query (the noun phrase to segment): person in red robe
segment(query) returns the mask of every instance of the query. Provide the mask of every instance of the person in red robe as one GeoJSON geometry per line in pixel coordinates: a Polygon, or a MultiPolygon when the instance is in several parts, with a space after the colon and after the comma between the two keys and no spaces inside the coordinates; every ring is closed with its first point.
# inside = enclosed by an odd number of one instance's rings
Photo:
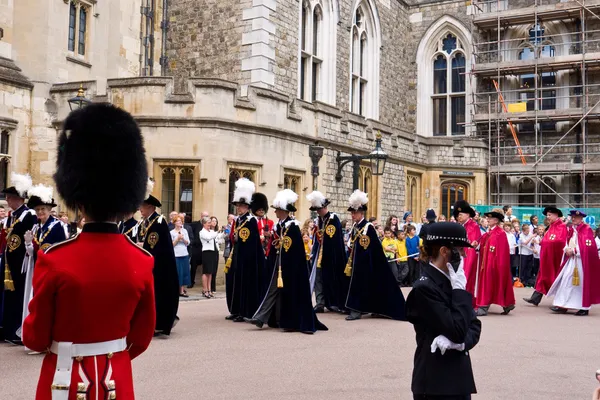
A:
{"type": "Polygon", "coordinates": [[[562,220],[563,214],[561,210],[555,207],[546,207],[543,212],[547,218],[550,225],[543,238],[540,244],[540,266],[534,291],[530,298],[523,298],[524,301],[537,307],[542,299],[543,295],[547,294],[550,288],[561,271],[564,249],[567,243],[567,226],[562,220]]]}
{"type": "Polygon", "coordinates": [[[573,222],[573,229],[569,231],[569,237],[564,252],[563,267],[547,295],[554,296],[552,311],[556,313],[565,313],[570,309],[577,309],[576,316],[588,316],[591,305],[600,303],[600,261],[593,231],[588,224],[582,222],[587,215],[579,210],[571,210],[570,215],[573,222]]]}
{"type": "Polygon", "coordinates": [[[257,192],[253,194],[250,207],[252,212],[257,218],[258,229],[260,233],[261,244],[266,257],[268,258],[274,225],[274,221],[269,219],[267,215],[267,211],[269,207],[267,197],[262,193],[257,192]]]}
{"type": "Polygon", "coordinates": [[[488,218],[490,229],[486,234],[482,236],[479,247],[480,254],[478,268],[478,274],[476,278],[476,296],[477,316],[483,316],[487,315],[491,304],[497,304],[503,307],[502,315],[506,315],[515,308],[515,301],[512,277],[510,267],[510,256],[508,240],[505,232],[499,224],[504,220],[504,214],[502,209],[493,209],[492,211],[484,214],[488,218]]]}
{"type": "Polygon", "coordinates": [[[153,337],[156,317],[155,310],[153,271],[154,261],[149,253],[133,243],[129,237],[120,233],[116,223],[137,208],[145,198],[148,177],[146,155],[140,130],[131,115],[111,105],[95,103],[69,114],[58,138],[57,169],[54,178],[58,192],[70,209],[78,209],[86,220],[81,234],[39,252],[33,278],[34,297],[29,304],[30,313],[23,322],[22,337],[25,347],[40,352],[47,352],[43,361],[35,399],[40,400],[110,399],[131,400],[135,399],[131,361],[147,349],[153,337]]]}
{"type": "Polygon", "coordinates": [[[466,290],[472,294],[474,308],[476,305],[476,300],[475,286],[477,271],[478,260],[477,247],[481,238],[481,231],[479,225],[472,219],[475,215],[475,211],[465,200],[458,200],[453,207],[453,215],[457,222],[463,225],[467,233],[467,237],[472,248],[465,248],[464,269],[467,279],[466,290]]]}

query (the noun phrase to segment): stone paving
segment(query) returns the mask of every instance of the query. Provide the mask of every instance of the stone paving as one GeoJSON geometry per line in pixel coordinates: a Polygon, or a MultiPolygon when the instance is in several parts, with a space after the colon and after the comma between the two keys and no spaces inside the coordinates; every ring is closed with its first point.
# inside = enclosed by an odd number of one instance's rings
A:
{"type": "MultiPolygon", "coordinates": [[[[222,291],[216,299],[201,299],[195,294],[179,308],[181,320],[171,337],[155,339],[147,352],[133,362],[137,398],[142,400],[165,399],[392,399],[411,399],[410,380],[415,343],[414,332],[410,324],[366,317],[359,321],[347,322],[340,315],[326,314],[319,317],[331,330],[311,335],[283,332],[265,328],[261,330],[247,324],[225,321],[226,306],[222,291]]],[[[481,342],[471,353],[479,393],[474,399],[497,400],[567,400],[590,399],[596,383],[594,375],[600,364],[599,338],[600,308],[592,309],[590,316],[554,315],[548,309],[550,302],[545,298],[539,308],[532,307],[519,300],[515,311],[508,316],[499,315],[501,310],[492,306],[491,314],[484,318],[481,342]]],[[[22,348],[0,344],[0,400],[33,399],[42,356],[27,355],[22,348]]],[[[516,289],[518,299],[530,294],[531,289],[516,289]]]]}

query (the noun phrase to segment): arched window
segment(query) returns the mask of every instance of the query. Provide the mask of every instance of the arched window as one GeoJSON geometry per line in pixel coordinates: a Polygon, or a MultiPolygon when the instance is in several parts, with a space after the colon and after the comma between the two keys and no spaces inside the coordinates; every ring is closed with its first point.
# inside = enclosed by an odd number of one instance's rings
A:
{"type": "Polygon", "coordinates": [[[449,33],[440,40],[437,51],[433,58],[433,88],[432,92],[433,116],[433,136],[465,135],[466,105],[466,59],[462,48],[462,44],[455,35],[449,33]]]}
{"type": "Polygon", "coordinates": [[[368,118],[379,119],[379,50],[380,44],[379,29],[372,1],[363,0],[358,3],[353,16],[351,35],[351,52],[350,111],[368,118]]]}
{"type": "Polygon", "coordinates": [[[556,183],[552,178],[548,177],[544,177],[541,182],[539,182],[538,190],[539,196],[539,205],[556,205],[557,200],[557,196],[555,192],[556,190],[556,183]]]}
{"type": "Polygon", "coordinates": [[[228,200],[229,208],[229,213],[235,215],[235,208],[232,204],[235,188],[235,184],[238,179],[245,177],[251,181],[255,182],[255,170],[249,170],[238,168],[231,168],[229,172],[229,202],[228,200]]]}
{"type": "Polygon", "coordinates": [[[452,215],[452,210],[454,205],[456,201],[461,200],[467,200],[467,187],[464,183],[460,182],[444,182],[441,186],[441,214],[448,216],[452,215]]]}
{"type": "Polygon", "coordinates": [[[519,206],[535,206],[535,184],[533,180],[529,178],[525,178],[519,183],[518,188],[518,202],[519,206]]]}
{"type": "Polygon", "coordinates": [[[377,177],[372,175],[371,167],[367,165],[361,165],[359,172],[359,184],[358,189],[368,194],[369,203],[368,204],[368,210],[366,214],[366,217],[378,216],[378,181],[377,177]]]}
{"type": "MultiPolygon", "coordinates": [[[[0,191],[6,189],[8,186],[8,168],[9,162],[11,157],[9,153],[9,144],[10,134],[7,130],[3,130],[0,134],[0,191]]],[[[5,198],[5,194],[1,194],[0,198],[5,198]]]]}
{"type": "Polygon", "coordinates": [[[335,79],[337,8],[337,0],[304,0],[301,4],[301,16],[299,80],[298,97],[303,100],[311,102],[316,100],[335,105],[335,79]]]}
{"type": "Polygon", "coordinates": [[[193,211],[193,184],[194,170],[191,168],[185,168],[180,171],[180,179],[179,210],[180,213],[184,213],[191,216],[193,211]]]}
{"type": "Polygon", "coordinates": [[[162,170],[162,191],[161,196],[162,210],[168,211],[169,213],[175,209],[175,201],[176,173],[174,168],[167,167],[162,170]]]}

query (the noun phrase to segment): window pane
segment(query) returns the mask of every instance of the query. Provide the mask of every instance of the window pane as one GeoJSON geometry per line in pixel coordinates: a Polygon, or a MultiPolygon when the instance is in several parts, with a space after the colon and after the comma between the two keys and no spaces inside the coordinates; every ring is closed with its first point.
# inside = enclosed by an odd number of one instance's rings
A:
{"type": "Polygon", "coordinates": [[[455,49],[457,48],[457,41],[456,37],[450,34],[449,34],[443,39],[442,44],[442,49],[445,51],[449,54],[455,49]]]}
{"type": "Polygon", "coordinates": [[[305,99],[306,82],[306,71],[308,59],[303,57],[301,60],[300,77],[300,97],[301,99],[305,99]]]}
{"type": "Polygon", "coordinates": [[[302,22],[301,43],[301,48],[302,50],[306,50],[306,45],[307,31],[308,25],[307,27],[308,21],[308,10],[305,6],[302,9],[302,22]]]}
{"type": "Polygon", "coordinates": [[[464,135],[465,131],[465,116],[466,112],[465,107],[465,96],[460,96],[458,97],[452,97],[451,100],[452,113],[451,116],[452,121],[451,123],[452,135],[464,135]]]}
{"type": "Polygon", "coordinates": [[[528,47],[525,47],[519,54],[519,59],[522,60],[530,60],[534,59],[534,52],[532,48],[528,47]]]}
{"type": "Polygon", "coordinates": [[[546,45],[542,47],[541,52],[541,57],[554,57],[555,55],[555,50],[554,46],[546,45]]]}
{"type": "Polygon", "coordinates": [[[320,63],[314,62],[313,61],[312,72],[312,101],[313,101],[317,100],[318,90],[320,75],[320,63]]]}
{"type": "Polygon", "coordinates": [[[87,16],[87,12],[85,8],[84,7],[80,7],[80,14],[79,19],[80,17],[79,26],[79,32],[78,53],[81,55],[85,55],[85,42],[86,30],[87,16]]]}
{"type": "Polygon", "coordinates": [[[9,150],[9,133],[6,131],[2,131],[0,138],[0,153],[3,154],[8,154],[9,150]]]}
{"type": "Polygon", "coordinates": [[[530,74],[526,75],[521,75],[521,85],[520,100],[527,102],[527,111],[531,111],[535,110],[535,77],[530,74]]]}
{"type": "Polygon", "coordinates": [[[530,41],[534,43],[540,43],[543,39],[544,34],[545,30],[539,23],[537,23],[529,30],[530,41]]]}
{"type": "Polygon", "coordinates": [[[433,132],[434,136],[439,136],[446,135],[447,129],[447,118],[446,116],[447,112],[446,98],[433,98],[433,132]]]}
{"type": "Polygon", "coordinates": [[[351,94],[352,98],[350,99],[352,108],[352,112],[357,113],[358,106],[357,105],[357,95],[359,87],[358,78],[354,77],[352,79],[352,85],[351,90],[352,90],[351,94]]]}
{"type": "Polygon", "coordinates": [[[193,212],[193,169],[189,168],[181,170],[180,176],[180,180],[179,213],[185,213],[191,217],[193,212]]]}
{"type": "Polygon", "coordinates": [[[442,194],[441,198],[442,202],[441,208],[441,212],[445,214],[445,215],[449,215],[450,202],[449,195],[449,186],[447,185],[442,185],[442,194]]]}
{"type": "Polygon", "coordinates": [[[360,94],[359,103],[359,113],[360,115],[364,115],[365,108],[366,94],[367,82],[359,81],[360,91],[359,96],[360,94]]]}
{"type": "Polygon", "coordinates": [[[74,3],[71,3],[70,7],[69,16],[69,23],[68,46],[68,50],[70,51],[74,51],[75,49],[75,40],[76,18],[76,7],[74,3]]]}
{"type": "Polygon", "coordinates": [[[360,49],[360,45],[358,36],[355,32],[355,34],[353,37],[353,43],[352,50],[353,48],[352,61],[352,72],[357,75],[360,74],[360,54],[359,56],[360,49]]]}
{"type": "Polygon", "coordinates": [[[366,59],[367,45],[367,41],[366,36],[361,37],[360,46],[360,76],[364,78],[366,71],[366,59]]]}
{"type": "MultiPolygon", "coordinates": [[[[556,109],[556,90],[552,89],[550,90],[542,90],[541,93],[542,100],[541,101],[541,110],[556,109]]],[[[551,72],[549,73],[542,73],[541,80],[541,88],[554,88],[556,85],[556,77],[555,73],[551,72]]]]}
{"type": "Polygon", "coordinates": [[[461,53],[457,53],[452,60],[452,92],[465,92],[465,56],[461,53]]]}
{"type": "Polygon", "coordinates": [[[162,207],[161,211],[165,214],[167,214],[175,210],[175,170],[171,168],[165,168],[162,172],[162,190],[161,197],[162,207]]]}
{"type": "Polygon", "coordinates": [[[316,55],[320,55],[319,47],[320,39],[321,20],[320,15],[320,8],[317,6],[314,11],[313,16],[313,41],[312,54],[316,55]]]}
{"type": "Polygon", "coordinates": [[[447,63],[446,59],[443,55],[439,55],[434,61],[434,94],[446,93],[447,89],[447,83],[446,85],[447,77],[447,63]]]}

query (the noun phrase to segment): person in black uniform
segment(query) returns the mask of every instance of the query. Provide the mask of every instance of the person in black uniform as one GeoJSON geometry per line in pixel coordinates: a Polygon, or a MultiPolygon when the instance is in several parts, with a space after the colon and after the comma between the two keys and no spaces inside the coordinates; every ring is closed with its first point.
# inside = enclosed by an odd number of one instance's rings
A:
{"type": "Polygon", "coordinates": [[[425,238],[422,253],[422,274],[420,279],[415,282],[406,302],[406,314],[408,321],[413,324],[416,334],[417,348],[415,354],[412,381],[412,390],[415,400],[468,400],[476,390],[469,352],[479,341],[481,330],[481,323],[477,318],[473,309],[471,294],[465,290],[466,278],[463,267],[463,258],[459,255],[463,247],[470,247],[465,228],[457,223],[442,222],[431,225],[425,238]],[[455,271],[453,264],[458,264],[455,271]]]}
{"type": "Polygon", "coordinates": [[[278,326],[285,331],[296,331],[309,334],[313,334],[316,330],[327,330],[327,327],[318,320],[312,306],[312,299],[309,278],[308,267],[305,261],[305,250],[301,232],[296,220],[289,215],[297,210],[294,204],[298,199],[298,195],[290,189],[286,189],[278,192],[273,202],[273,207],[279,221],[276,227],[275,238],[270,245],[269,260],[274,262],[269,286],[267,292],[252,319],[245,319],[260,328],[267,322],[272,326],[278,326]]]}
{"type": "Polygon", "coordinates": [[[24,239],[25,233],[31,230],[37,221],[35,211],[28,208],[25,204],[25,200],[28,191],[32,185],[31,176],[13,173],[11,177],[12,186],[3,190],[9,207],[13,210],[8,217],[6,246],[0,263],[0,267],[4,274],[4,284],[0,290],[0,299],[2,310],[2,318],[0,324],[3,328],[4,339],[11,344],[22,345],[21,339],[17,334],[21,326],[22,319],[26,273],[21,270],[26,252],[26,245],[24,239]]]}
{"type": "Polygon", "coordinates": [[[337,215],[328,211],[329,200],[319,191],[314,191],[306,196],[311,205],[310,210],[317,213],[318,217],[315,224],[314,241],[311,260],[311,282],[314,282],[315,295],[316,299],[315,312],[320,313],[324,312],[324,308],[334,312],[340,312],[344,309],[348,290],[348,280],[344,273],[347,260],[341,223],[337,215]]]}
{"type": "Polygon", "coordinates": [[[246,178],[242,178],[235,182],[236,187],[233,198],[233,203],[236,207],[238,215],[229,237],[233,245],[232,251],[225,266],[226,278],[226,290],[227,302],[230,314],[226,319],[236,322],[244,322],[244,318],[252,318],[259,306],[265,292],[265,257],[260,238],[257,220],[250,212],[251,199],[255,189],[255,184],[246,178]]]}
{"type": "Polygon", "coordinates": [[[426,237],[428,230],[431,226],[436,223],[436,219],[437,217],[435,212],[433,209],[429,209],[426,211],[426,215],[425,217],[428,222],[427,224],[423,224],[420,231],[419,232],[419,238],[423,239],[426,237]]]}
{"type": "MultiPolygon", "coordinates": [[[[140,245],[154,257],[154,267],[153,272],[154,278],[156,313],[156,321],[155,336],[161,335],[169,335],[172,329],[178,320],[177,314],[179,303],[179,283],[174,250],[168,225],[164,217],[156,212],[156,208],[161,208],[161,202],[151,194],[145,200],[140,208],[143,219],[138,231],[138,245],[140,245]]],[[[152,192],[153,182],[149,180],[148,194],[152,192]]]]}
{"type": "Polygon", "coordinates": [[[346,275],[350,277],[350,285],[346,302],[346,309],[350,310],[350,315],[345,318],[349,321],[361,319],[361,313],[370,313],[375,317],[381,316],[397,320],[405,320],[404,297],[389,266],[374,226],[365,220],[364,215],[367,208],[368,198],[366,193],[356,190],[350,197],[349,201],[350,205],[348,209],[352,214],[352,218],[354,222],[349,242],[350,246],[350,256],[345,271],[346,275]]]}
{"type": "Polygon", "coordinates": [[[119,232],[130,238],[132,241],[136,242],[140,223],[134,217],[132,212],[131,214],[127,216],[125,220],[122,221],[118,224],[119,232]]]}

